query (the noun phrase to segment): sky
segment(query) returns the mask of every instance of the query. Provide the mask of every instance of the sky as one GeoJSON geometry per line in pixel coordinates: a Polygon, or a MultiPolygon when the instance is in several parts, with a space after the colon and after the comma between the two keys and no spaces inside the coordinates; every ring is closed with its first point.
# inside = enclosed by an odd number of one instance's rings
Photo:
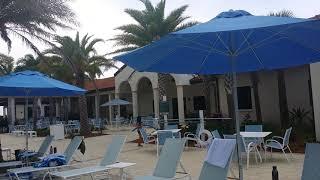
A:
{"type": "MultiPolygon", "coordinates": [[[[79,31],[81,35],[88,33],[95,36],[93,37],[105,39],[105,43],[98,44],[97,49],[99,54],[104,54],[114,50],[113,43],[109,41],[113,36],[119,33],[119,31],[113,30],[117,27],[126,24],[135,22],[124,11],[125,8],[143,9],[142,3],[138,0],[73,0],[70,5],[77,15],[77,18],[80,23],[79,27],[74,28],[74,30],[60,30],[56,33],[62,36],[64,35],[75,36],[76,31],[79,31]]],[[[178,7],[185,5],[190,5],[185,14],[185,15],[192,16],[191,20],[195,20],[201,22],[205,22],[211,19],[221,12],[232,9],[236,10],[241,9],[249,12],[254,15],[265,15],[271,12],[275,12],[285,9],[293,11],[296,17],[307,18],[320,14],[320,0],[167,0],[166,11],[167,13],[178,7]]],[[[25,54],[32,53],[31,50],[24,46],[22,42],[13,38],[12,50],[9,55],[17,59],[24,56],[25,54]]],[[[9,54],[6,45],[0,38],[0,53],[9,54]]],[[[99,78],[114,76],[115,69],[105,72],[103,76],[99,78]]],[[[40,50],[44,50],[47,46],[37,41],[36,44],[40,50]]],[[[150,0],[155,4],[161,0],[150,0]]],[[[122,66],[119,62],[117,66],[122,66]]]]}

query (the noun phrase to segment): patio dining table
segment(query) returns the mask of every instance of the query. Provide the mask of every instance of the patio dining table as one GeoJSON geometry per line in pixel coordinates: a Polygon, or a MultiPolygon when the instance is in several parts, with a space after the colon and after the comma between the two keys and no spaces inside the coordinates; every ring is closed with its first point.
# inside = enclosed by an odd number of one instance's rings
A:
{"type": "Polygon", "coordinates": [[[174,134],[178,133],[182,130],[180,129],[168,129],[166,130],[158,130],[151,133],[152,137],[153,136],[157,135],[158,132],[165,131],[170,131],[174,134]]]}
{"type": "Polygon", "coordinates": [[[264,138],[271,134],[273,132],[240,132],[240,135],[245,138],[264,138]]]}

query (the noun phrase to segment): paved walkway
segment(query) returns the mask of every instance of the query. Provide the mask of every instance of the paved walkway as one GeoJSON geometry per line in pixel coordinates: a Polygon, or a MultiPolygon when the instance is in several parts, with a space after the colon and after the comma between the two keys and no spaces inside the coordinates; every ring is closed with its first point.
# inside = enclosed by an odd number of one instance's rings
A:
{"type": "MultiPolygon", "coordinates": [[[[250,161],[251,167],[244,170],[244,180],[270,180],[271,176],[272,166],[277,164],[281,180],[296,180],[300,179],[304,156],[303,154],[294,154],[293,160],[289,163],[284,159],[282,154],[278,153],[274,153],[272,161],[269,153],[267,161],[260,164],[256,164],[254,158],[250,158],[254,161],[250,161]]],[[[109,134],[118,134],[127,135],[127,142],[120,156],[120,161],[135,162],[138,164],[126,170],[130,177],[138,175],[146,175],[151,174],[155,166],[157,160],[156,155],[156,145],[144,145],[144,147],[137,147],[137,144],[128,142],[137,138],[137,134],[130,131],[108,131],[109,134]]],[[[85,160],[85,163],[81,166],[93,165],[98,163],[101,159],[105,151],[107,146],[111,141],[111,135],[104,135],[106,136],[93,137],[85,140],[87,149],[85,156],[77,156],[76,158],[85,160]]],[[[191,174],[193,179],[197,179],[199,175],[204,158],[206,154],[206,150],[197,148],[186,148],[186,149],[182,157],[182,162],[186,169],[191,174]]],[[[25,137],[17,137],[5,134],[0,135],[2,147],[9,147],[13,149],[23,148],[25,144],[25,137]]],[[[53,146],[57,147],[59,152],[63,152],[70,140],[66,139],[53,142],[53,146]]],[[[31,138],[29,143],[30,145],[30,149],[35,149],[37,150],[43,138],[31,138]]]]}

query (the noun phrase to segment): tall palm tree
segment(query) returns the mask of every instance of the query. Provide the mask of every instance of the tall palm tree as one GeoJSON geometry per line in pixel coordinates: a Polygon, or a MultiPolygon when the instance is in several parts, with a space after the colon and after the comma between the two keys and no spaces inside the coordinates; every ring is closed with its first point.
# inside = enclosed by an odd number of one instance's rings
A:
{"type": "MultiPolygon", "coordinates": [[[[150,0],[140,0],[146,8],[142,10],[130,9],[126,9],[125,12],[136,21],[136,24],[129,24],[121,26],[115,29],[123,32],[116,36],[111,40],[115,41],[115,46],[120,48],[111,53],[119,53],[133,50],[151,43],[153,41],[157,40],[166,35],[172,32],[180,30],[197,24],[198,23],[194,21],[190,21],[186,22],[191,16],[185,16],[184,13],[188,7],[187,5],[182,6],[172,11],[165,17],[165,12],[166,0],[162,0],[156,5],[154,7],[150,0]]],[[[168,75],[160,73],[158,75],[159,93],[162,98],[166,94],[165,89],[165,84],[167,80],[168,75]]]]}
{"type": "Polygon", "coordinates": [[[71,9],[68,4],[68,0],[1,0],[0,5],[0,33],[1,39],[8,45],[8,50],[10,51],[12,43],[12,36],[17,37],[21,39],[26,45],[33,49],[37,53],[41,54],[38,49],[31,39],[36,39],[46,43],[50,43],[51,42],[47,39],[54,36],[53,32],[58,28],[68,28],[73,25],[76,25],[75,14],[71,9]]]}
{"type": "Polygon", "coordinates": [[[11,57],[4,54],[1,54],[0,52],[0,76],[8,74],[12,72],[13,72],[14,66],[14,59],[11,57]]]}
{"type": "Polygon", "coordinates": [[[51,77],[58,80],[71,84],[73,83],[75,78],[73,72],[71,71],[69,66],[65,64],[61,58],[57,56],[41,56],[40,60],[39,69],[42,72],[44,72],[51,77]]]}
{"type": "MultiPolygon", "coordinates": [[[[287,98],[285,80],[285,76],[284,74],[285,70],[281,69],[277,71],[278,90],[279,96],[279,104],[281,123],[281,127],[282,129],[287,128],[287,127],[289,123],[289,112],[287,98]]],[[[273,12],[269,13],[269,16],[288,17],[294,17],[294,13],[292,11],[288,10],[282,10],[280,11],[275,13],[273,12]]]]}
{"type": "Polygon", "coordinates": [[[19,59],[18,60],[16,63],[15,72],[23,71],[27,70],[38,71],[40,70],[39,66],[40,62],[40,58],[35,58],[32,54],[28,54],[23,57],[19,59]]]}
{"type": "MultiPolygon", "coordinates": [[[[60,37],[56,37],[57,45],[53,46],[52,48],[45,51],[45,54],[51,54],[60,59],[68,66],[74,75],[75,79],[75,84],[80,87],[84,88],[84,83],[86,79],[90,75],[92,79],[94,74],[95,75],[100,66],[108,67],[114,64],[103,56],[98,55],[95,48],[96,44],[104,41],[101,39],[92,39],[92,36],[85,35],[80,41],[79,33],[77,33],[75,39],[68,36],[60,37]]],[[[79,96],[80,116],[80,133],[83,135],[89,135],[91,131],[89,124],[87,112],[87,104],[85,96],[79,96]]]]}

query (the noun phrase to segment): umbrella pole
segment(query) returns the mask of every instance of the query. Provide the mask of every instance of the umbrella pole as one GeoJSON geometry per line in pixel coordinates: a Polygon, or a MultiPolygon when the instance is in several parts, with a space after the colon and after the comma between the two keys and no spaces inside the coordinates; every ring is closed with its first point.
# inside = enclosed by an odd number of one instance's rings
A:
{"type": "MultiPolygon", "coordinates": [[[[25,128],[26,144],[26,150],[28,153],[28,143],[29,145],[28,140],[28,94],[25,99],[25,106],[26,104],[25,113],[25,128]]],[[[26,158],[26,164],[29,165],[28,159],[28,155],[26,158]]]]}
{"type": "Polygon", "coordinates": [[[240,135],[240,122],[238,109],[238,105],[237,86],[237,78],[235,66],[236,66],[234,58],[232,57],[231,64],[232,62],[232,90],[234,106],[234,112],[236,127],[236,132],[237,150],[238,161],[239,171],[239,179],[242,180],[243,180],[243,169],[241,153],[241,140],[242,142],[240,135]]]}

